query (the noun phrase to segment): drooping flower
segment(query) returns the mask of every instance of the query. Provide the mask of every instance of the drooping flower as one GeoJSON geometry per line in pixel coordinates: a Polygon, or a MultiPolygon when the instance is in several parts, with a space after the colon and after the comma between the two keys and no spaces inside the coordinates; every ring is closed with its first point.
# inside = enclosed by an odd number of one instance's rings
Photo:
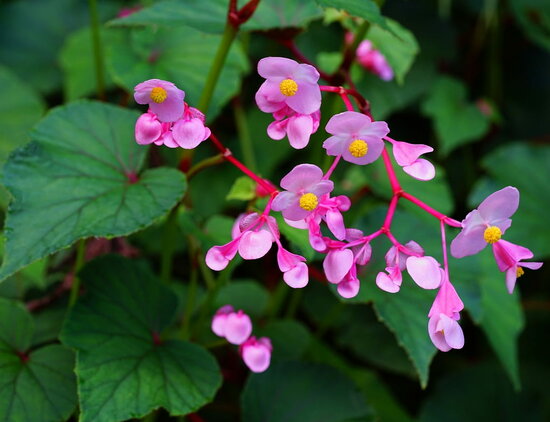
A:
{"type": "Polygon", "coordinates": [[[151,111],[157,115],[158,119],[162,122],[173,122],[177,120],[183,115],[184,109],[184,102],[185,92],[179,89],[171,82],[158,79],[151,79],[138,84],[135,88],[134,99],[139,104],[148,104],[151,111]]]}
{"type": "Polygon", "coordinates": [[[364,67],[381,78],[386,81],[393,79],[394,74],[393,70],[382,53],[374,48],[371,41],[367,40],[363,40],[359,45],[356,51],[356,57],[358,62],[364,67]]]}
{"type": "Polygon", "coordinates": [[[252,323],[250,317],[241,310],[234,312],[232,305],[225,305],[217,311],[212,320],[211,329],[217,335],[224,338],[229,342],[236,345],[239,345],[245,342],[249,337],[252,332],[252,323]]]}
{"type": "Polygon", "coordinates": [[[375,161],[380,155],[384,147],[383,137],[389,133],[389,129],[386,123],[381,121],[373,122],[367,115],[360,113],[351,111],[347,111],[335,115],[330,119],[326,126],[326,131],[332,135],[322,144],[328,155],[335,156],[341,155],[344,160],[357,164],[363,165],[375,161]]]}
{"type": "Polygon", "coordinates": [[[520,262],[526,259],[530,259],[533,257],[533,253],[528,249],[504,240],[500,240],[492,244],[494,256],[500,271],[506,272],[506,285],[510,294],[513,292],[517,278],[522,276],[524,272],[523,268],[528,268],[534,270],[541,268],[543,262],[520,262]]]}
{"type": "Polygon", "coordinates": [[[210,129],[205,126],[205,115],[197,109],[189,106],[186,103],[183,115],[179,120],[175,122],[172,128],[172,135],[175,142],[178,146],[187,149],[192,149],[199,145],[202,142],[210,137],[211,133],[210,129]]]}
{"type": "Polygon", "coordinates": [[[433,179],[435,175],[435,169],[432,163],[425,159],[419,157],[426,153],[432,152],[433,148],[427,145],[421,144],[412,144],[405,142],[390,140],[393,146],[393,153],[397,163],[401,166],[406,173],[419,180],[425,181],[433,179]]]}
{"type": "Polygon", "coordinates": [[[291,253],[281,246],[280,245],[277,254],[277,260],[279,268],[283,274],[283,279],[290,287],[297,288],[305,287],[308,283],[309,279],[309,271],[307,266],[305,263],[305,258],[299,255],[291,253]]]}
{"type": "Polygon", "coordinates": [[[478,253],[488,244],[493,244],[498,241],[511,224],[511,217],[517,209],[519,204],[519,192],[515,187],[508,186],[490,195],[480,204],[478,208],[470,212],[462,222],[462,230],[451,243],[451,253],[455,258],[460,258],[478,253]]]}
{"type": "Polygon", "coordinates": [[[309,114],[300,114],[295,112],[288,107],[285,107],[273,114],[275,121],[269,124],[267,131],[269,137],[275,140],[280,140],[287,136],[291,146],[296,149],[301,149],[306,147],[309,142],[311,134],[316,132],[319,126],[320,118],[320,111],[309,114]]]}
{"type": "Polygon", "coordinates": [[[329,180],[323,180],[323,171],[318,167],[311,164],[300,164],[288,173],[281,181],[281,187],[286,190],[279,193],[272,202],[272,209],[276,211],[281,211],[285,219],[296,221],[304,219],[318,207],[320,197],[332,191],[333,187],[333,182],[329,180]]]}
{"type": "MultiPolygon", "coordinates": [[[[399,249],[395,246],[392,246],[385,255],[386,265],[386,273],[382,272],[379,272],[376,278],[376,283],[379,288],[390,293],[395,293],[399,291],[402,283],[402,273],[405,269],[407,260],[411,255],[407,254],[399,249]]],[[[413,241],[408,241],[405,246],[412,254],[423,255],[424,251],[422,247],[417,243],[413,241]]]]}
{"type": "Polygon", "coordinates": [[[256,337],[252,336],[240,346],[239,350],[244,362],[251,371],[257,373],[261,373],[268,369],[270,364],[272,349],[272,345],[270,339],[266,337],[262,337],[256,340],[256,337]]]}
{"type": "Polygon", "coordinates": [[[442,270],[439,263],[431,256],[425,256],[419,257],[411,256],[406,259],[406,267],[409,274],[415,283],[423,289],[435,289],[440,286],[442,278],[442,270]]]}
{"type": "Polygon", "coordinates": [[[319,78],[319,73],[313,66],[306,64],[300,64],[293,60],[281,57],[267,57],[262,59],[258,63],[258,72],[266,81],[261,86],[256,94],[256,102],[261,111],[271,113],[276,112],[287,106],[297,113],[307,115],[311,114],[319,110],[321,102],[321,93],[317,82],[319,78]]]}
{"type": "Polygon", "coordinates": [[[464,337],[462,329],[456,320],[460,319],[460,312],[464,307],[463,303],[452,285],[448,279],[448,275],[444,274],[440,289],[429,312],[428,332],[433,343],[438,349],[445,352],[454,349],[459,349],[463,347],[464,343],[464,337]]]}

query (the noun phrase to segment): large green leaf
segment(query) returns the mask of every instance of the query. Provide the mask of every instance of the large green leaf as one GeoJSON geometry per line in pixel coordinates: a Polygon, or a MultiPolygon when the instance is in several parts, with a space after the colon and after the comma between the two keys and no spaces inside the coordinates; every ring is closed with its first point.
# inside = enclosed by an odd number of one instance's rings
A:
{"type": "Polygon", "coordinates": [[[355,418],[364,418],[369,414],[369,410],[361,394],[349,379],[335,369],[325,365],[296,362],[275,363],[264,373],[250,375],[242,395],[243,422],[285,422],[290,421],[313,422],[342,422],[355,418]]]}
{"type": "Polygon", "coordinates": [[[342,9],[349,13],[350,15],[362,18],[368,21],[368,22],[376,24],[387,30],[392,30],[387,24],[385,18],[381,15],[379,7],[374,0],[315,0],[321,7],[330,8],[342,9]]]}
{"type": "Polygon", "coordinates": [[[93,102],[79,102],[55,109],[36,127],[31,136],[35,141],[14,153],[5,166],[4,182],[14,197],[7,216],[5,233],[7,238],[5,257],[0,273],[1,280],[31,262],[70,245],[78,239],[93,236],[121,236],[144,228],[163,215],[181,198],[186,186],[183,174],[173,169],[157,168],[141,172],[147,149],[134,142],[134,125],[137,114],[114,106],[93,102]]]}
{"type": "MultiPolygon", "coordinates": [[[[92,44],[92,36],[90,28],[86,27],[79,30],[70,35],[66,40],[60,54],[59,60],[64,74],[64,95],[67,101],[71,101],[91,94],[95,93],[97,80],[93,49],[92,44]]],[[[100,36],[101,41],[104,46],[122,42],[122,34],[118,31],[101,28],[100,36]]],[[[104,69],[105,81],[105,88],[112,88],[114,84],[111,77],[104,69]]]]}
{"type": "Polygon", "coordinates": [[[65,420],[69,417],[76,405],[76,385],[73,371],[74,365],[74,353],[61,345],[49,345],[34,350],[30,348],[34,329],[32,317],[21,304],[0,299],[0,377],[2,381],[2,386],[0,390],[0,419],[4,421],[17,422],[45,422],[65,420]]]}
{"type": "Polygon", "coordinates": [[[474,193],[472,207],[476,207],[487,195],[507,185],[516,186],[520,192],[520,203],[518,211],[514,214],[512,227],[506,231],[505,239],[532,249],[536,256],[543,257],[548,257],[550,253],[548,246],[550,242],[550,233],[547,222],[547,211],[550,207],[550,191],[547,186],[550,178],[550,147],[541,145],[534,145],[525,142],[506,145],[487,155],[481,163],[491,177],[492,182],[487,189],[478,190],[479,194],[474,193]]]}
{"type": "Polygon", "coordinates": [[[511,0],[509,3],[513,12],[526,34],[532,41],[537,43],[541,46],[550,51],[550,3],[546,0],[511,0]]]}
{"type": "Polygon", "coordinates": [[[484,135],[489,128],[489,118],[482,113],[476,105],[467,102],[467,88],[460,80],[445,76],[438,79],[435,83],[429,96],[423,104],[422,111],[433,119],[435,129],[440,141],[439,151],[445,156],[455,148],[466,143],[474,141],[484,135]]]}
{"type": "Polygon", "coordinates": [[[269,299],[269,294],[266,288],[261,284],[253,280],[234,280],[229,284],[220,288],[214,300],[214,305],[216,309],[225,305],[231,305],[236,309],[241,309],[248,314],[254,317],[261,317],[265,312],[267,308],[269,299]]]}
{"type": "Polygon", "coordinates": [[[228,0],[211,0],[207,1],[201,0],[169,0],[167,1],[159,1],[148,7],[133,13],[129,16],[111,21],[108,25],[117,26],[133,26],[150,25],[173,26],[188,26],[207,33],[222,33],[224,29],[227,17],[228,5],[228,0]]]}
{"type": "MultiPolygon", "coordinates": [[[[221,40],[221,36],[203,33],[188,27],[170,28],[118,29],[124,32],[124,42],[108,46],[106,54],[107,65],[115,81],[129,91],[133,92],[135,85],[146,80],[154,78],[172,81],[187,93],[185,100],[192,106],[196,106],[204,87],[208,73],[221,40]]],[[[208,119],[214,118],[224,104],[240,90],[242,76],[248,67],[245,56],[235,43],[230,51],[213,95],[207,114],[208,119]]]]}
{"type": "Polygon", "coordinates": [[[394,72],[396,80],[399,84],[403,84],[405,75],[407,74],[419,50],[418,44],[412,32],[408,30],[395,21],[390,19],[385,19],[389,30],[387,30],[377,25],[372,26],[368,33],[368,38],[372,41],[374,46],[384,55],[394,72]]]}
{"type": "Polygon", "coordinates": [[[309,22],[314,19],[322,17],[322,11],[312,0],[261,0],[251,19],[244,24],[242,28],[245,30],[264,30],[288,27],[304,27],[309,22]]]}
{"type": "Polygon", "coordinates": [[[221,375],[216,362],[210,353],[198,346],[184,341],[163,338],[163,332],[174,319],[178,300],[173,292],[159,282],[146,266],[115,256],[106,256],[87,265],[80,274],[87,292],[77,303],[70,314],[62,333],[62,342],[77,349],[77,372],[82,422],[112,422],[141,417],[161,406],[165,408],[173,415],[184,415],[194,411],[212,400],[221,383],[221,375]]]}
{"type": "Polygon", "coordinates": [[[0,131],[0,166],[4,162],[10,152],[16,147],[21,145],[29,140],[28,133],[32,126],[37,122],[44,112],[45,107],[41,98],[27,85],[6,67],[0,65],[0,84],[3,88],[3,100],[0,105],[0,127],[2,127],[2,131],[0,131]]]}

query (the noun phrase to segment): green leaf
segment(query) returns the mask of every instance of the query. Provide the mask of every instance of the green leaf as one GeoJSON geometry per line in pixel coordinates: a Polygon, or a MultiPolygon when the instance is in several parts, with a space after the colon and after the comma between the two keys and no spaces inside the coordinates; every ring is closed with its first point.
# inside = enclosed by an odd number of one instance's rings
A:
{"type": "Polygon", "coordinates": [[[240,200],[247,201],[252,199],[256,197],[256,184],[253,180],[246,176],[241,176],[235,180],[229,192],[226,197],[227,200],[240,200]]]}
{"type": "Polygon", "coordinates": [[[236,309],[242,309],[248,314],[255,317],[261,317],[266,310],[269,299],[269,294],[265,287],[257,282],[252,280],[235,280],[220,289],[214,301],[214,310],[226,305],[231,305],[236,309]]]}
{"type": "Polygon", "coordinates": [[[6,253],[0,273],[0,280],[5,278],[22,267],[49,254],[69,246],[78,239],[93,236],[109,237],[126,235],[148,226],[174,206],[184,193],[186,185],[183,174],[175,169],[157,168],[140,173],[147,149],[134,142],[134,126],[137,114],[111,105],[93,102],[80,102],[57,108],[38,124],[31,136],[35,141],[13,154],[5,166],[4,182],[14,197],[6,221],[6,253]]]}
{"type": "Polygon", "coordinates": [[[516,390],[520,389],[518,353],[518,337],[524,326],[524,318],[517,291],[510,295],[505,287],[505,277],[503,273],[499,272],[492,255],[489,251],[483,251],[482,273],[478,276],[482,291],[482,306],[483,312],[481,320],[481,326],[510,378],[516,390]]]}
{"type": "Polygon", "coordinates": [[[151,6],[135,12],[128,16],[111,21],[108,25],[117,26],[144,26],[148,25],[171,26],[177,27],[182,26],[188,26],[200,31],[208,33],[221,34],[224,30],[227,17],[228,4],[227,0],[210,0],[206,2],[202,0],[171,0],[167,1],[159,1],[151,6]]]}
{"type": "Polygon", "coordinates": [[[306,352],[311,342],[312,336],[306,327],[300,322],[288,319],[289,320],[278,320],[270,322],[264,327],[258,329],[257,336],[266,336],[271,339],[273,347],[272,361],[300,359],[306,352]]]}
{"type": "Polygon", "coordinates": [[[509,4],[516,18],[519,22],[526,34],[531,40],[550,52],[550,3],[545,0],[511,0],[509,4]]]}
{"type": "Polygon", "coordinates": [[[87,265],[80,274],[86,288],[86,293],[77,303],[70,314],[61,336],[64,343],[77,349],[77,369],[81,414],[80,421],[112,422],[141,417],[162,405],[172,415],[184,415],[194,411],[212,400],[221,383],[220,371],[212,355],[199,346],[179,340],[164,339],[162,334],[175,317],[177,298],[173,292],[159,282],[145,265],[116,256],[106,256],[87,265]]]}
{"type": "MultiPolygon", "coordinates": [[[[543,257],[550,257],[550,250],[547,246],[550,242],[550,233],[547,222],[548,218],[547,211],[550,207],[550,191],[547,186],[550,178],[550,147],[542,145],[532,145],[526,142],[517,142],[497,149],[485,157],[482,164],[493,180],[490,186],[497,185],[496,189],[486,193],[491,193],[508,185],[516,186],[520,192],[520,203],[518,211],[514,214],[512,227],[506,231],[505,238],[509,241],[523,245],[533,250],[536,256],[543,257]]],[[[477,206],[486,196],[477,197],[478,201],[472,206],[477,206]]]]}
{"type": "MultiPolygon", "coordinates": [[[[108,68],[114,80],[128,91],[132,93],[136,84],[154,78],[171,81],[186,92],[185,101],[191,105],[197,105],[205,84],[208,73],[222,36],[202,33],[189,27],[178,27],[176,28],[148,28],[124,30],[123,42],[108,46],[106,50],[106,60],[108,68]]],[[[214,92],[207,116],[210,121],[220,112],[222,107],[241,89],[241,78],[248,69],[247,60],[239,46],[234,44],[229,53],[214,92]]]]}
{"type": "Polygon", "coordinates": [[[242,395],[243,421],[248,422],[264,421],[277,422],[290,421],[313,422],[342,422],[355,418],[364,418],[370,412],[361,394],[349,379],[338,371],[331,367],[319,364],[312,364],[297,362],[273,363],[266,372],[259,374],[253,374],[249,377],[242,395]]]}
{"type": "Polygon", "coordinates": [[[364,19],[371,23],[376,24],[385,29],[392,30],[388,25],[385,18],[381,15],[379,7],[375,1],[371,0],[315,0],[319,5],[326,8],[330,7],[331,8],[342,9],[349,13],[350,15],[364,19]]]}
{"type": "Polygon", "coordinates": [[[0,419],[4,421],[17,422],[44,422],[60,420],[66,420],[74,410],[76,403],[76,386],[73,372],[74,364],[74,353],[63,346],[57,345],[50,345],[33,350],[29,350],[34,329],[32,317],[21,304],[0,299],[0,377],[2,381],[2,393],[0,397],[0,419]]]}
{"type": "Polygon", "coordinates": [[[261,0],[251,19],[242,26],[242,30],[263,30],[285,28],[290,27],[303,28],[311,21],[323,16],[322,10],[311,0],[261,0]]]}
{"type": "Polygon", "coordinates": [[[434,127],[440,141],[439,151],[445,156],[458,146],[474,141],[484,135],[489,128],[489,119],[480,111],[476,105],[467,102],[467,88],[460,80],[444,76],[438,79],[433,86],[430,96],[426,99],[422,106],[422,112],[434,120],[434,127]]]}
{"type": "Polygon", "coordinates": [[[385,19],[386,23],[389,28],[389,31],[377,25],[372,26],[369,31],[367,37],[373,44],[384,56],[393,70],[398,83],[403,84],[405,76],[411,67],[415,58],[419,51],[419,46],[412,32],[408,30],[392,19],[385,19]]]}
{"type": "Polygon", "coordinates": [[[2,131],[0,131],[0,165],[2,165],[10,152],[16,147],[21,145],[29,140],[28,132],[44,113],[45,106],[41,98],[27,85],[6,67],[0,65],[0,84],[3,88],[3,99],[0,105],[0,127],[2,127],[2,131]]]}
{"type": "MultiPolygon", "coordinates": [[[[87,96],[96,92],[96,72],[92,42],[92,37],[90,27],[85,27],[68,36],[60,53],[59,61],[64,74],[64,96],[67,101],[72,101],[79,98],[87,96]]],[[[118,31],[101,28],[100,35],[102,45],[121,44],[122,40],[122,34],[118,31]]],[[[105,82],[105,88],[110,90],[114,85],[112,79],[104,68],[105,82]]]]}

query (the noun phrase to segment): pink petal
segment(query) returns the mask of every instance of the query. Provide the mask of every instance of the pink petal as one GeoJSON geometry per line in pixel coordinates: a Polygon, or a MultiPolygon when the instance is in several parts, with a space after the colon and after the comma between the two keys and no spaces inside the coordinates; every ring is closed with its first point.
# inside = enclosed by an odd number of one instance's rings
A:
{"type": "Polygon", "coordinates": [[[461,349],[464,345],[464,337],[463,332],[460,326],[457,321],[451,318],[444,314],[440,314],[440,320],[436,328],[440,332],[442,329],[445,339],[446,343],[453,349],[461,349]]]}
{"type": "Polygon", "coordinates": [[[179,148],[179,146],[174,139],[170,130],[161,136],[160,140],[162,144],[170,148],[179,148]]]}
{"type": "Polygon", "coordinates": [[[420,257],[410,256],[406,261],[407,270],[413,280],[421,287],[425,289],[434,289],[439,287],[441,283],[441,275],[439,263],[432,257],[428,256],[420,257]]]}
{"type": "Polygon", "coordinates": [[[302,149],[307,146],[311,135],[313,131],[313,119],[308,115],[304,115],[296,117],[291,117],[289,122],[287,131],[288,135],[289,142],[292,147],[296,149],[302,149]]]}
{"type": "Polygon", "coordinates": [[[255,96],[256,102],[261,111],[272,113],[276,112],[282,108],[284,108],[286,104],[286,100],[288,97],[281,93],[279,84],[281,83],[270,80],[266,80],[260,87],[257,92],[255,96]]]}
{"type": "Polygon", "coordinates": [[[312,84],[303,82],[298,84],[298,90],[294,96],[286,97],[286,104],[299,114],[311,114],[319,110],[321,103],[321,92],[319,86],[316,84],[312,84]]]}
{"type": "Polygon", "coordinates": [[[395,293],[399,291],[401,283],[397,283],[393,280],[391,279],[389,275],[384,272],[379,272],[376,278],[376,283],[377,285],[380,289],[390,293],[395,293]]]}
{"type": "Polygon", "coordinates": [[[325,274],[329,282],[333,283],[337,283],[341,281],[351,268],[353,264],[353,259],[354,259],[352,251],[348,249],[343,249],[339,250],[332,250],[328,253],[323,262],[323,266],[325,274]]]}
{"type": "Polygon", "coordinates": [[[333,181],[329,180],[323,180],[311,186],[310,187],[306,192],[310,192],[314,194],[319,198],[324,195],[329,193],[333,190],[334,186],[334,185],[333,181]]]}
{"type": "Polygon", "coordinates": [[[291,287],[296,288],[301,288],[305,287],[308,283],[309,278],[308,273],[308,269],[307,265],[303,262],[298,262],[295,267],[283,273],[283,277],[284,281],[291,287]]]}
{"type": "Polygon", "coordinates": [[[365,265],[370,261],[372,254],[372,246],[368,243],[367,243],[360,247],[356,253],[356,261],[358,265],[365,265]]]}
{"type": "Polygon", "coordinates": [[[492,221],[510,218],[514,214],[518,207],[519,203],[519,192],[515,187],[508,186],[490,195],[479,205],[478,210],[484,220],[491,224],[492,221]]]}
{"type": "Polygon", "coordinates": [[[251,371],[257,373],[261,373],[269,368],[271,356],[271,347],[269,347],[265,341],[261,342],[252,337],[251,339],[241,346],[241,354],[244,362],[251,371]]]}
{"type": "Polygon", "coordinates": [[[411,143],[395,141],[396,142],[392,142],[393,146],[393,153],[397,163],[401,166],[407,166],[412,164],[423,154],[432,152],[433,148],[429,146],[422,144],[411,144],[411,143]]]}
{"type": "Polygon", "coordinates": [[[275,211],[281,211],[288,208],[294,204],[298,203],[299,199],[299,195],[293,192],[284,191],[278,193],[274,199],[272,203],[272,209],[275,211]]]}
{"type": "Polygon", "coordinates": [[[344,145],[346,146],[343,149],[343,159],[349,162],[351,162],[359,165],[363,165],[371,163],[378,159],[381,154],[384,147],[384,143],[381,139],[372,137],[367,137],[363,136],[361,139],[367,142],[368,148],[367,154],[362,157],[357,157],[353,156],[349,150],[349,146],[353,141],[352,139],[344,145]]]}
{"type": "Polygon", "coordinates": [[[323,174],[322,170],[318,166],[311,164],[301,164],[294,167],[281,181],[280,185],[285,190],[298,193],[321,181],[323,174]]]}
{"type": "Polygon", "coordinates": [[[485,248],[487,244],[484,239],[483,234],[485,227],[480,226],[466,235],[465,230],[461,231],[451,243],[451,253],[453,257],[460,258],[478,253],[485,248]]]}
{"type": "Polygon", "coordinates": [[[512,294],[516,283],[517,277],[517,266],[511,266],[506,272],[506,283],[507,289],[510,294],[512,294]]]}
{"type": "Polygon", "coordinates": [[[337,210],[328,210],[325,216],[326,221],[329,229],[334,235],[338,240],[344,240],[346,236],[346,229],[344,225],[343,215],[337,210]]]}
{"type": "Polygon", "coordinates": [[[271,248],[273,240],[271,233],[265,230],[260,230],[256,232],[248,231],[242,234],[238,249],[240,255],[243,259],[250,260],[258,259],[264,256],[271,248]]]}
{"type": "Polygon", "coordinates": [[[158,120],[154,114],[150,113],[145,113],[140,116],[136,122],[135,129],[135,138],[137,143],[141,145],[149,144],[155,141],[160,137],[162,130],[162,124],[158,120]]]}
{"type": "Polygon", "coordinates": [[[230,260],[234,258],[238,250],[239,244],[240,239],[235,239],[227,244],[220,246],[215,246],[209,249],[204,260],[209,268],[216,271],[220,271],[224,269],[228,264],[230,260]]]}
{"type": "Polygon", "coordinates": [[[326,151],[327,155],[334,156],[342,155],[346,146],[346,140],[350,138],[346,137],[340,136],[332,136],[325,140],[322,146],[326,151]]]}
{"type": "Polygon", "coordinates": [[[227,341],[233,344],[239,345],[246,341],[250,335],[252,331],[252,323],[249,316],[242,311],[237,312],[228,314],[225,323],[225,330],[224,330],[227,341]]]}
{"type": "Polygon", "coordinates": [[[300,207],[298,200],[289,206],[282,210],[282,214],[285,219],[297,221],[302,220],[312,213],[312,211],[308,211],[300,207]]]}
{"type": "Polygon", "coordinates": [[[234,312],[232,305],[225,305],[217,311],[212,320],[211,327],[212,331],[219,337],[225,337],[225,324],[227,319],[227,315],[234,312]]]}
{"type": "Polygon", "coordinates": [[[193,149],[206,139],[205,134],[205,127],[202,121],[196,117],[189,120],[180,120],[173,125],[172,132],[172,136],[179,146],[186,149],[193,149]]]}
{"type": "Polygon", "coordinates": [[[440,350],[444,352],[451,350],[451,347],[447,343],[444,335],[441,331],[437,331],[436,327],[437,327],[439,320],[439,316],[434,316],[429,319],[428,328],[429,335],[431,339],[433,344],[440,350]]]}
{"type": "Polygon", "coordinates": [[[320,78],[320,74],[314,66],[307,64],[300,64],[293,72],[292,76],[295,81],[299,83],[316,84],[320,78]]]}
{"type": "Polygon", "coordinates": [[[299,263],[305,261],[305,258],[299,255],[291,253],[282,247],[279,247],[277,254],[277,260],[279,268],[282,272],[286,272],[290,270],[295,267],[299,263]]]}
{"type": "Polygon", "coordinates": [[[344,298],[348,299],[357,296],[360,288],[360,282],[357,278],[353,278],[348,280],[344,280],[338,283],[337,288],[338,293],[344,298]]]}
{"type": "Polygon", "coordinates": [[[295,61],[287,58],[279,57],[265,57],[258,62],[257,68],[259,75],[266,79],[271,78],[278,78],[285,79],[291,77],[294,71],[298,68],[299,64],[295,61]]]}
{"type": "Polygon", "coordinates": [[[267,132],[269,137],[274,140],[279,140],[283,139],[286,135],[287,129],[286,130],[289,120],[290,119],[284,119],[286,120],[278,121],[274,121],[268,125],[267,132]]]}
{"type": "Polygon", "coordinates": [[[352,111],[347,111],[335,115],[331,117],[326,126],[325,130],[332,135],[343,136],[343,135],[351,137],[354,134],[367,125],[371,123],[371,119],[364,114],[352,111]]]}
{"type": "Polygon", "coordinates": [[[433,179],[435,176],[435,168],[432,163],[427,160],[423,159],[418,159],[410,165],[403,167],[403,170],[408,174],[417,180],[426,181],[433,179]]]}

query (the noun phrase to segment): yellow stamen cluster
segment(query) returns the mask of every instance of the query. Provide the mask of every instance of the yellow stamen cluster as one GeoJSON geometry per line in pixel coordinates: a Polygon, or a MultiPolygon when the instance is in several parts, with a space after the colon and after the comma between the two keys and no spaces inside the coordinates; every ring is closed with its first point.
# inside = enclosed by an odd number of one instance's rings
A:
{"type": "Polygon", "coordinates": [[[304,193],[300,198],[299,202],[299,206],[303,209],[307,211],[311,211],[315,209],[317,207],[318,203],[318,199],[316,195],[312,193],[304,193]]]}
{"type": "Polygon", "coordinates": [[[151,90],[150,97],[155,103],[162,103],[166,100],[167,96],[167,93],[165,89],[161,87],[155,87],[151,90]]]}
{"type": "Polygon", "coordinates": [[[518,266],[516,270],[516,276],[517,278],[521,277],[524,273],[524,272],[523,268],[518,266]]]}
{"type": "Polygon", "coordinates": [[[350,144],[348,148],[349,152],[355,157],[359,158],[364,156],[366,155],[368,151],[368,147],[367,143],[363,140],[359,139],[357,139],[350,143],[350,144]]]}
{"type": "Polygon", "coordinates": [[[492,244],[496,242],[501,239],[502,233],[502,232],[499,227],[495,226],[491,226],[484,230],[484,239],[487,243],[492,244]]]}
{"type": "Polygon", "coordinates": [[[281,93],[286,96],[288,97],[293,96],[297,93],[298,89],[298,85],[297,84],[294,80],[290,79],[284,79],[284,80],[280,82],[279,88],[281,93]]]}

